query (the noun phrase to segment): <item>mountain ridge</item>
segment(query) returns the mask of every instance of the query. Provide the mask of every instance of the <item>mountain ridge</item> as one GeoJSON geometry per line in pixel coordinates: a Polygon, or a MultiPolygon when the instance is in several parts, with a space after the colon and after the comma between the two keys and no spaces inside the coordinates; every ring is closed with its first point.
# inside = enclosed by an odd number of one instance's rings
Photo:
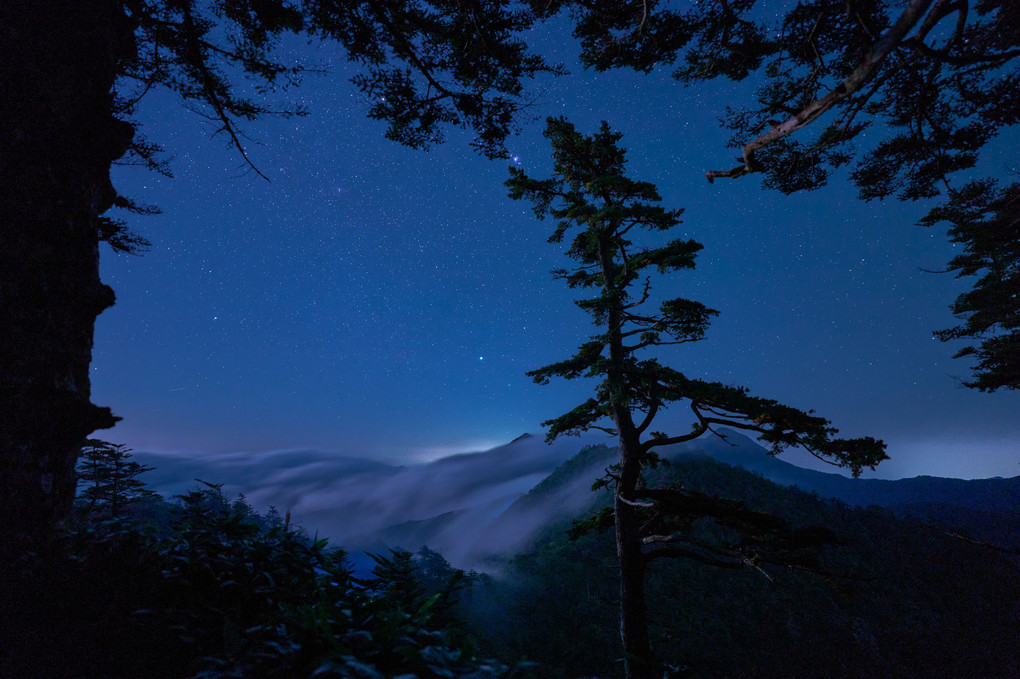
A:
{"type": "MultiPolygon", "coordinates": [[[[138,461],[157,468],[145,478],[156,492],[184,492],[198,478],[215,483],[229,479],[225,492],[243,493],[254,506],[290,511],[295,522],[348,548],[385,545],[415,549],[427,544],[458,564],[470,564],[497,554],[521,550],[550,524],[561,525],[593,504],[592,484],[617,457],[610,438],[560,439],[550,445],[534,435],[525,434],[490,450],[453,455],[425,463],[399,466],[380,461],[313,450],[297,450],[210,458],[137,454],[138,461]]],[[[666,459],[703,457],[741,468],[770,481],[857,506],[879,505],[902,515],[915,516],[1008,548],[1020,548],[1020,477],[967,480],[925,476],[897,480],[863,479],[803,468],[772,456],[751,439],[734,431],[722,431],[726,439],[708,437],[663,450],[666,459]]]]}

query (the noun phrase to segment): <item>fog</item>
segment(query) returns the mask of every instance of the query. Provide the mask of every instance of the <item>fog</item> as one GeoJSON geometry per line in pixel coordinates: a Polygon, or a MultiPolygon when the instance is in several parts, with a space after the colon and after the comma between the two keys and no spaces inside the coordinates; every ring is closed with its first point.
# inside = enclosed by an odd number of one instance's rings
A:
{"type": "MultiPolygon", "coordinates": [[[[429,547],[438,550],[458,566],[470,566],[485,555],[515,549],[548,521],[550,512],[570,511],[574,506],[529,506],[499,520],[509,507],[587,445],[613,442],[604,436],[564,437],[550,445],[540,436],[525,435],[508,444],[485,451],[454,455],[421,464],[398,465],[321,450],[285,450],[261,453],[237,453],[207,457],[178,453],[135,452],[135,460],[154,468],[143,477],[150,488],[168,497],[197,487],[197,480],[223,484],[223,491],[231,496],[242,494],[260,512],[274,507],[312,535],[329,538],[331,543],[349,549],[374,549],[399,546],[414,550],[424,545],[413,541],[427,539],[429,547]]],[[[590,499],[589,486],[599,470],[593,470],[591,477],[577,483],[577,507],[590,499]]]]}
{"type": "MultiPolygon", "coordinates": [[[[568,519],[581,515],[596,501],[590,486],[616,458],[615,440],[606,436],[565,437],[548,446],[541,437],[525,435],[507,444],[486,451],[454,455],[429,462],[398,465],[321,450],[286,450],[263,453],[239,453],[206,457],[173,453],[134,453],[138,461],[155,468],[143,477],[152,489],[168,497],[197,487],[196,479],[221,484],[228,495],[242,494],[261,512],[273,507],[310,533],[350,551],[380,551],[397,546],[414,551],[425,545],[438,551],[457,567],[490,570],[491,556],[518,553],[545,527],[564,528],[568,519]],[[552,473],[586,447],[599,444],[604,446],[576,460],[559,474],[552,473]]],[[[843,475],[807,469],[770,456],[754,441],[736,432],[723,430],[726,440],[711,436],[662,451],[666,456],[707,455],[783,485],[791,485],[852,504],[894,506],[909,503],[938,501],[941,496],[976,497],[987,503],[992,492],[1004,496],[998,507],[1013,510],[1011,482],[923,478],[907,480],[850,479],[843,475]]]]}

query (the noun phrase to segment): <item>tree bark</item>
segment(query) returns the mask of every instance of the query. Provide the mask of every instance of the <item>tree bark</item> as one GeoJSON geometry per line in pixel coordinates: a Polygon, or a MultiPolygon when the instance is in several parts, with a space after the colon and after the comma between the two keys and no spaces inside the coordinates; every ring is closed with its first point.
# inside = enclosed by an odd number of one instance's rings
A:
{"type": "MultiPolygon", "coordinates": [[[[620,631],[624,654],[625,679],[652,679],[653,663],[649,637],[644,583],[645,565],[637,508],[627,502],[634,499],[641,476],[641,457],[640,436],[634,423],[630,407],[624,396],[628,387],[625,376],[627,356],[622,334],[622,299],[617,296],[608,311],[607,317],[610,364],[607,375],[607,386],[610,392],[612,416],[617,429],[621,452],[619,475],[615,486],[614,511],[617,554],[620,568],[620,631]]],[[[613,291],[617,268],[612,259],[612,243],[604,237],[599,249],[605,292],[613,291]]]]}
{"type": "Polygon", "coordinates": [[[81,443],[93,430],[111,427],[117,419],[108,409],[91,404],[89,372],[96,316],[114,303],[113,290],[99,281],[98,217],[112,205],[115,197],[109,174],[112,162],[126,152],[133,134],[133,126],[116,118],[112,90],[123,59],[130,57],[134,46],[133,28],[116,0],[19,0],[0,4],[0,188],[0,363],[0,538],[10,546],[40,538],[69,511],[75,494],[75,465],[81,443]]]}
{"type": "Polygon", "coordinates": [[[625,676],[629,679],[651,679],[653,663],[648,629],[647,610],[645,595],[645,561],[639,529],[640,525],[635,507],[624,502],[619,487],[614,504],[617,554],[620,568],[620,633],[624,651],[625,676]]]}

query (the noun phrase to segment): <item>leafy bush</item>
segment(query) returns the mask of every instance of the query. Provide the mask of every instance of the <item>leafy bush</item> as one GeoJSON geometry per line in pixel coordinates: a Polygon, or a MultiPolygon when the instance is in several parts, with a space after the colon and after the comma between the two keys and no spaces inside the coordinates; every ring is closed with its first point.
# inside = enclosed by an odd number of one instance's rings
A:
{"type": "Polygon", "coordinates": [[[148,508],[118,517],[80,516],[49,549],[8,565],[2,575],[6,591],[20,594],[5,601],[1,637],[12,641],[0,655],[0,675],[15,677],[75,676],[216,677],[390,677],[397,676],[482,678],[507,674],[505,665],[477,659],[470,647],[453,643],[447,629],[457,578],[450,579],[433,593],[416,579],[417,562],[405,551],[378,557],[373,579],[354,578],[343,551],[329,548],[326,540],[312,539],[274,512],[262,517],[242,499],[229,500],[216,485],[208,484],[169,503],[148,499],[148,508]]]}

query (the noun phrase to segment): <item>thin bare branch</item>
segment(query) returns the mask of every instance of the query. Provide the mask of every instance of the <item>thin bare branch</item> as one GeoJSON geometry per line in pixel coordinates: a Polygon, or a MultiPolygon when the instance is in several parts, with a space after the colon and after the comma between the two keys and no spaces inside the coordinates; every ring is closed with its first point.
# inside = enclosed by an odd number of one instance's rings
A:
{"type": "Polygon", "coordinates": [[[186,38],[188,42],[188,54],[194,65],[198,70],[201,78],[202,86],[208,102],[212,106],[221,125],[219,132],[226,132],[230,138],[232,143],[250,169],[267,181],[271,181],[249,158],[240,140],[239,135],[224,105],[212,84],[214,79],[208,68],[191,11],[191,2],[182,2],[186,38]]]}

